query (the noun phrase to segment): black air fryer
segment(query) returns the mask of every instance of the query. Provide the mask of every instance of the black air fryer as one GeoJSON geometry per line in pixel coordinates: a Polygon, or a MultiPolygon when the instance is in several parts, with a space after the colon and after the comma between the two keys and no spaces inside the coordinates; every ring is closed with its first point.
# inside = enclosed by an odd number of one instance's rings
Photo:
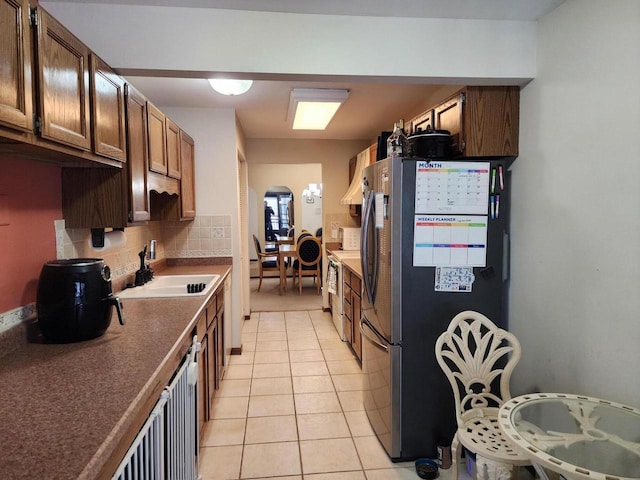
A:
{"type": "Polygon", "coordinates": [[[112,292],[110,268],[101,259],[83,258],[56,260],[45,263],[41,271],[37,291],[37,309],[39,326],[45,338],[55,343],[66,343],[82,341],[98,337],[105,333],[111,322],[112,306],[116,307],[120,323],[124,326],[124,320],[119,300],[112,292]]]}

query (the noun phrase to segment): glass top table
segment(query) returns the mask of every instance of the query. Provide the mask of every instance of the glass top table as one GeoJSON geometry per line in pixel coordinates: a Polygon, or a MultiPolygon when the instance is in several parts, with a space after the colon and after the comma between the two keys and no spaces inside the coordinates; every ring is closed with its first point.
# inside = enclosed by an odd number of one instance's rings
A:
{"type": "Polygon", "coordinates": [[[533,463],[561,474],[568,479],[596,479],[601,480],[640,479],[640,410],[624,405],[589,397],[565,394],[541,393],[520,396],[509,400],[500,408],[499,423],[505,434],[533,463]]]}

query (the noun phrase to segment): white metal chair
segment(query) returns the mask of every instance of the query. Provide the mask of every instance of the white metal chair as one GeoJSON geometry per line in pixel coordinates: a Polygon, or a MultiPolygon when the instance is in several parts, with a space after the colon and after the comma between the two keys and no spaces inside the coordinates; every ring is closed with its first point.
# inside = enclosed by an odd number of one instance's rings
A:
{"type": "Polygon", "coordinates": [[[464,311],[453,318],[448,328],[436,341],[435,351],[438,363],[446,375],[453,389],[456,410],[457,430],[452,443],[452,478],[457,478],[457,470],[461,457],[460,443],[468,450],[475,453],[478,479],[507,479],[513,476],[513,466],[530,465],[530,461],[517,450],[506,438],[499,427],[498,418],[499,407],[511,398],[509,384],[512,372],[521,356],[521,347],[516,337],[507,331],[499,328],[484,315],[473,311],[464,311]]]}

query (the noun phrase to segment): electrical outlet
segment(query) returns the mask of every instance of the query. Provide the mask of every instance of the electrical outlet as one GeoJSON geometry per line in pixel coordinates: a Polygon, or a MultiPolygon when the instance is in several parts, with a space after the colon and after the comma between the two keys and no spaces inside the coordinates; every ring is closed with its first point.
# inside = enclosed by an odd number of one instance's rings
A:
{"type": "Polygon", "coordinates": [[[8,198],[8,194],[0,194],[0,226],[10,225],[9,217],[8,198]]]}

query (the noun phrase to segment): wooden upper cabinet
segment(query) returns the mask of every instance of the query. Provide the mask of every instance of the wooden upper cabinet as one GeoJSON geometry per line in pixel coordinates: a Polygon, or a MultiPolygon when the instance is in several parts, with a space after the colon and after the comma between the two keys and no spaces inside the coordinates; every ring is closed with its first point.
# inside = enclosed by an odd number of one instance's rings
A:
{"type": "Polygon", "coordinates": [[[165,121],[167,149],[167,175],[172,178],[179,179],[181,178],[180,160],[180,128],[166,116],[165,121]]]}
{"type": "Polygon", "coordinates": [[[195,197],[195,170],[194,143],[193,139],[181,129],[180,134],[181,178],[180,198],[181,196],[181,219],[194,219],[196,214],[195,197]]]}
{"type": "Polygon", "coordinates": [[[128,190],[129,198],[128,221],[133,222],[146,221],[150,219],[150,214],[148,184],[148,156],[147,133],[147,119],[146,100],[143,95],[134,88],[127,84],[125,88],[126,106],[126,121],[128,164],[125,168],[129,169],[125,185],[128,190]]]}
{"type": "Polygon", "coordinates": [[[518,156],[519,120],[519,87],[515,86],[469,86],[454,95],[434,108],[434,121],[435,129],[451,131],[452,139],[452,152],[454,156],[475,157],[506,156],[518,156]]]}
{"type": "Polygon", "coordinates": [[[433,124],[435,130],[446,130],[451,133],[452,143],[452,154],[456,156],[464,154],[465,146],[463,109],[465,94],[461,92],[456,94],[441,104],[435,107],[433,111],[433,124]]]}
{"type": "Polygon", "coordinates": [[[464,155],[469,157],[476,156],[518,156],[519,150],[519,110],[520,90],[519,86],[511,86],[481,87],[475,86],[466,88],[465,96],[464,113],[465,122],[464,127],[464,155]]]}
{"type": "Polygon", "coordinates": [[[88,151],[91,149],[89,93],[89,49],[43,9],[39,6],[37,10],[37,48],[39,93],[38,98],[38,114],[41,118],[40,134],[44,138],[88,151]]]}
{"type": "Polygon", "coordinates": [[[418,133],[420,131],[426,131],[434,128],[434,120],[433,122],[434,110],[430,110],[426,112],[415,118],[410,122],[409,129],[409,133],[412,134],[418,133]]]}
{"type": "Polygon", "coordinates": [[[148,142],[149,170],[165,175],[168,173],[167,162],[166,137],[165,128],[165,115],[157,108],[151,102],[147,101],[147,120],[148,142]]]}
{"type": "Polygon", "coordinates": [[[31,40],[29,22],[29,9],[28,0],[0,0],[0,125],[9,127],[28,132],[32,130],[33,115],[32,96],[31,58],[31,40]]]}
{"type": "Polygon", "coordinates": [[[90,57],[92,125],[93,150],[96,154],[124,162],[127,160],[126,146],[125,123],[124,80],[118,75],[103,61],[99,57],[92,53],[90,57]]]}

